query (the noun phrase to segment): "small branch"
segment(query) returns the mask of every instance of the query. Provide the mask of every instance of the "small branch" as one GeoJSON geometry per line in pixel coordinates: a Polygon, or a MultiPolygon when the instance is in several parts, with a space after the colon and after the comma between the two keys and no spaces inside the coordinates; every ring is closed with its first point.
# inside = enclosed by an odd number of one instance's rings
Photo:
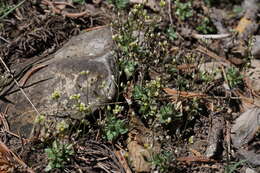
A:
{"type": "Polygon", "coordinates": [[[10,44],[10,41],[9,41],[1,36],[0,35],[0,39],[4,41],[9,44],[10,44]]]}
{"type": "Polygon", "coordinates": [[[173,24],[173,22],[171,12],[171,0],[167,0],[168,4],[168,13],[170,21],[171,27],[173,24]]]}
{"type": "Polygon", "coordinates": [[[231,34],[227,33],[229,34],[211,34],[205,35],[193,33],[192,36],[193,38],[198,39],[222,39],[227,38],[231,36],[231,34]]]}
{"type": "Polygon", "coordinates": [[[200,46],[196,48],[196,50],[207,55],[212,58],[213,58],[218,61],[224,61],[219,63],[221,63],[221,64],[225,66],[232,65],[230,61],[229,61],[225,58],[218,55],[204,47],[200,46]]]}

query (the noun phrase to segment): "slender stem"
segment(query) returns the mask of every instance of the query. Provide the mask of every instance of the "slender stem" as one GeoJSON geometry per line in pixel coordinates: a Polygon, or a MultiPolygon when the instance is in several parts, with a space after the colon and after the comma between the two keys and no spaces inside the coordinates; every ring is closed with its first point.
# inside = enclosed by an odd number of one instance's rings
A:
{"type": "Polygon", "coordinates": [[[4,14],[0,17],[0,21],[1,20],[7,16],[11,13],[17,8],[21,6],[26,0],[24,0],[22,1],[15,6],[9,10],[4,14]]]}

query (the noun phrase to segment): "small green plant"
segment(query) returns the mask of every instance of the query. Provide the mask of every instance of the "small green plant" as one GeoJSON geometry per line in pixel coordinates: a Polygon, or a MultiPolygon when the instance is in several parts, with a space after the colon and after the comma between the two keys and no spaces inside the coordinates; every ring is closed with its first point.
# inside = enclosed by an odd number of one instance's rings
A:
{"type": "Polygon", "coordinates": [[[167,30],[167,34],[171,41],[172,40],[176,40],[178,37],[176,31],[171,27],[170,26],[167,30]]]}
{"type": "Polygon", "coordinates": [[[85,2],[85,0],[72,0],[74,4],[75,3],[84,4],[85,2]]]}
{"type": "Polygon", "coordinates": [[[65,164],[70,161],[70,157],[74,154],[73,145],[71,144],[64,144],[59,142],[55,140],[52,144],[52,147],[45,149],[45,153],[47,154],[48,160],[49,161],[47,166],[45,169],[46,173],[47,172],[55,168],[63,169],[65,164]]]}
{"type": "Polygon", "coordinates": [[[175,14],[182,20],[183,20],[183,21],[192,16],[193,16],[192,4],[191,1],[185,2],[187,3],[182,3],[178,0],[175,1],[176,10],[175,14]]]}
{"type": "Polygon", "coordinates": [[[61,96],[61,93],[58,91],[54,91],[52,94],[51,98],[54,100],[58,100],[61,96]]]}
{"type": "Polygon", "coordinates": [[[0,2],[0,16],[2,16],[11,9],[11,6],[9,6],[4,2],[0,2]]]}
{"type": "Polygon", "coordinates": [[[247,160],[242,160],[238,162],[233,163],[235,164],[230,164],[226,166],[225,167],[225,173],[234,173],[239,166],[243,165],[246,161],[247,160]]]}
{"type": "Polygon", "coordinates": [[[158,112],[157,116],[159,119],[161,123],[170,123],[172,121],[172,117],[174,112],[173,111],[173,105],[169,104],[166,105],[161,107],[159,113],[158,112]]]}
{"type": "MultiPolygon", "coordinates": [[[[108,141],[113,141],[117,138],[118,138],[119,135],[122,135],[128,132],[128,129],[127,129],[124,121],[116,118],[115,116],[111,114],[111,115],[108,116],[106,120],[105,126],[104,126],[103,130],[105,134],[105,136],[108,141]]],[[[115,110],[115,112],[117,112],[120,110],[115,110]]],[[[120,107],[119,109],[121,109],[120,107]]]]}
{"type": "Polygon", "coordinates": [[[157,118],[159,119],[160,123],[164,124],[168,124],[172,122],[172,120],[178,118],[182,117],[182,113],[179,111],[178,110],[178,105],[174,105],[170,103],[166,104],[168,105],[164,105],[160,107],[160,109],[156,115],[157,118]]]}
{"type": "Polygon", "coordinates": [[[218,3],[215,1],[219,1],[217,0],[204,0],[204,3],[209,6],[211,6],[215,3],[218,3]]]}
{"type": "Polygon", "coordinates": [[[69,99],[75,102],[75,105],[74,103],[73,108],[77,110],[78,111],[80,112],[78,113],[88,113],[89,111],[89,107],[86,106],[85,103],[84,103],[80,101],[80,96],[81,98],[80,94],[76,94],[71,96],[70,97],[69,99]]]}
{"type": "Polygon", "coordinates": [[[63,132],[67,129],[69,128],[69,124],[65,121],[63,120],[59,122],[58,122],[56,126],[56,131],[57,129],[58,133],[62,133],[63,132]]]}
{"type": "Polygon", "coordinates": [[[121,9],[126,8],[129,3],[129,0],[109,0],[108,2],[115,5],[116,8],[121,9]]]}
{"type": "Polygon", "coordinates": [[[208,17],[204,17],[201,24],[195,28],[197,29],[196,30],[204,34],[214,33],[216,30],[213,26],[212,23],[208,17]]]}
{"type": "Polygon", "coordinates": [[[205,71],[200,71],[202,72],[198,72],[197,77],[198,75],[198,79],[205,83],[209,83],[213,81],[215,76],[216,76],[217,72],[218,71],[210,73],[205,71]]]}
{"type": "Polygon", "coordinates": [[[136,71],[137,62],[130,60],[122,60],[122,63],[121,61],[120,65],[124,72],[127,78],[128,79],[134,75],[135,69],[136,71]]]}
{"type": "Polygon", "coordinates": [[[237,15],[243,12],[244,10],[242,7],[238,6],[234,6],[232,12],[233,10],[233,14],[234,13],[237,15]]]}
{"type": "Polygon", "coordinates": [[[236,88],[242,85],[243,85],[243,77],[240,73],[238,69],[234,67],[231,67],[227,69],[226,74],[227,80],[229,84],[230,87],[232,88],[236,88]]]}
{"type": "Polygon", "coordinates": [[[151,116],[155,116],[158,110],[158,106],[156,100],[156,99],[159,95],[159,91],[161,90],[161,83],[160,79],[156,79],[158,80],[152,80],[147,83],[146,84],[144,87],[138,85],[134,87],[133,96],[133,97],[140,107],[139,109],[139,113],[143,115],[144,118],[147,118],[151,116]]]}
{"type": "Polygon", "coordinates": [[[151,161],[152,165],[154,165],[156,169],[160,171],[161,172],[169,172],[171,171],[170,167],[170,163],[174,160],[172,152],[164,151],[162,151],[162,152],[153,156],[151,161]]]}

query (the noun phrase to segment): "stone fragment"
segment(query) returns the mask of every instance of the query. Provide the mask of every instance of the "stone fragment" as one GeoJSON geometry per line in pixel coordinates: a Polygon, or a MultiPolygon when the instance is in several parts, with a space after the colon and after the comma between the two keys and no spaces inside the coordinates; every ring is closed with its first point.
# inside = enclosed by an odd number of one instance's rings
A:
{"type": "MultiPolygon", "coordinates": [[[[260,166],[260,155],[257,150],[257,147],[254,146],[252,140],[257,139],[256,135],[258,132],[260,128],[260,109],[258,108],[252,108],[241,114],[239,118],[237,118],[234,124],[231,129],[231,136],[232,142],[234,147],[238,149],[237,153],[241,158],[242,159],[246,159],[246,161],[254,166],[260,166]]],[[[256,143],[258,142],[260,141],[256,141],[256,143]]]]}
{"type": "Polygon", "coordinates": [[[258,173],[256,171],[250,168],[246,168],[245,173],[258,173]]]}
{"type": "Polygon", "coordinates": [[[232,127],[231,132],[231,136],[234,147],[238,148],[246,144],[251,140],[253,139],[258,129],[259,127],[260,129],[260,109],[258,108],[252,108],[243,113],[236,119],[235,123],[232,127]]]}
{"type": "Polygon", "coordinates": [[[260,59],[260,35],[257,35],[253,37],[253,44],[252,48],[251,53],[254,57],[255,58],[260,59]]]}
{"type": "Polygon", "coordinates": [[[255,92],[260,93],[260,60],[256,59],[255,59],[251,61],[251,67],[246,71],[245,76],[249,78],[249,83],[251,88],[249,89],[253,89],[255,92]]]}
{"type": "Polygon", "coordinates": [[[223,140],[223,133],[224,121],[224,117],[222,116],[218,117],[214,117],[214,119],[212,121],[212,125],[211,129],[209,133],[208,141],[208,145],[206,151],[206,155],[209,159],[210,158],[214,157],[221,153],[221,149],[223,140]]]}
{"type": "MultiPolygon", "coordinates": [[[[72,38],[58,51],[48,60],[39,65],[48,65],[33,74],[26,83],[24,90],[41,114],[58,116],[81,120],[85,118],[86,115],[96,110],[99,106],[112,99],[116,92],[116,88],[115,79],[117,74],[117,70],[112,52],[113,46],[112,34],[110,28],[104,28],[88,32],[83,32],[79,35],[72,38]],[[57,97],[55,99],[51,97],[57,97]]],[[[32,107],[20,91],[14,92],[18,88],[13,88],[5,98],[10,102],[8,111],[7,113],[11,129],[21,134],[27,137],[36,116],[36,114],[32,107]]],[[[7,104],[2,101],[2,105],[7,104]]]]}

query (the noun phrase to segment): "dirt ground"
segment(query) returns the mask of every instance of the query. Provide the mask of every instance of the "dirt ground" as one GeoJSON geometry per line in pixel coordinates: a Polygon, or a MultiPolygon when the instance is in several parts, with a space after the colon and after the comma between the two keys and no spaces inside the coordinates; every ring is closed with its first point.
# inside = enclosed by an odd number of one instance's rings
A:
{"type": "MultiPolygon", "coordinates": [[[[249,15],[243,7],[244,1],[235,0],[229,1],[193,0],[190,7],[178,6],[175,1],[160,1],[156,1],[157,7],[149,4],[142,7],[146,12],[143,17],[139,12],[131,22],[130,12],[136,3],[131,3],[123,8],[116,8],[121,1],[92,0],[76,1],[26,0],[27,1],[10,0],[6,2],[0,2],[0,24],[0,56],[11,69],[15,65],[30,61],[34,56],[45,57],[55,52],[73,36],[77,35],[82,31],[90,31],[106,25],[112,25],[114,35],[127,34],[136,29],[131,30],[141,18],[150,17],[145,25],[140,27],[144,33],[154,33],[155,37],[144,35],[146,49],[143,56],[133,49],[122,52],[126,40],[115,39],[116,49],[115,53],[121,70],[124,74],[119,77],[119,90],[117,98],[114,102],[108,103],[114,110],[118,102],[123,110],[115,117],[127,123],[128,133],[121,133],[115,140],[107,140],[104,130],[108,109],[104,106],[87,119],[87,125],[74,121],[66,134],[59,134],[51,135],[43,139],[36,136],[30,139],[23,138],[21,134],[15,134],[7,130],[6,114],[1,112],[1,123],[0,172],[44,172],[49,162],[46,152],[46,148],[50,148],[56,139],[60,139],[64,144],[68,143],[73,144],[73,153],[61,168],[53,168],[49,172],[138,172],[136,167],[124,159],[124,152],[131,151],[128,144],[132,134],[136,140],[138,133],[143,139],[141,131],[147,131],[157,135],[160,146],[160,153],[150,161],[151,165],[150,172],[244,172],[249,168],[260,168],[249,163],[239,155],[231,140],[231,129],[237,117],[246,110],[245,104],[253,105],[240,98],[252,98],[253,89],[247,84],[245,78],[235,74],[235,78],[229,79],[229,72],[222,69],[228,64],[240,72],[249,67],[252,56],[250,50],[250,38],[254,35],[259,35],[259,1],[256,8],[247,6],[252,9],[249,15]],[[151,97],[147,94],[149,107],[141,110],[144,105],[135,94],[137,84],[149,88],[152,81],[156,81],[157,76],[161,77],[160,87],[154,89],[160,93],[151,97]],[[199,66],[213,60],[221,61],[222,77],[210,76],[199,71],[199,66]],[[152,109],[149,105],[156,105],[159,110],[166,110],[168,104],[174,105],[174,110],[170,109],[170,114],[176,114],[176,117],[171,117],[166,113],[161,113],[167,117],[159,121],[156,115],[150,115],[152,109]],[[135,70],[128,74],[125,69],[129,67],[123,62],[139,62],[132,66],[135,70]],[[205,40],[197,38],[212,34],[218,35],[222,38],[205,40]],[[13,7],[21,2],[24,2],[5,17],[7,6],[13,7]],[[134,112],[141,123],[132,123],[134,112]],[[143,59],[130,59],[129,52],[133,53],[133,57],[142,56],[143,59]],[[224,33],[231,33],[231,29],[235,34],[227,38],[224,33]],[[133,128],[137,129],[137,135],[132,132],[133,128]],[[248,24],[256,23],[252,27],[248,24]],[[123,23],[128,21],[127,26],[123,23]]],[[[252,149],[259,155],[259,131],[246,147],[252,149]]],[[[1,74],[5,73],[6,69],[1,65],[1,74]]],[[[190,1],[179,1],[184,4],[190,1]]],[[[140,89],[143,93],[152,91],[144,91],[140,89]]]]}

